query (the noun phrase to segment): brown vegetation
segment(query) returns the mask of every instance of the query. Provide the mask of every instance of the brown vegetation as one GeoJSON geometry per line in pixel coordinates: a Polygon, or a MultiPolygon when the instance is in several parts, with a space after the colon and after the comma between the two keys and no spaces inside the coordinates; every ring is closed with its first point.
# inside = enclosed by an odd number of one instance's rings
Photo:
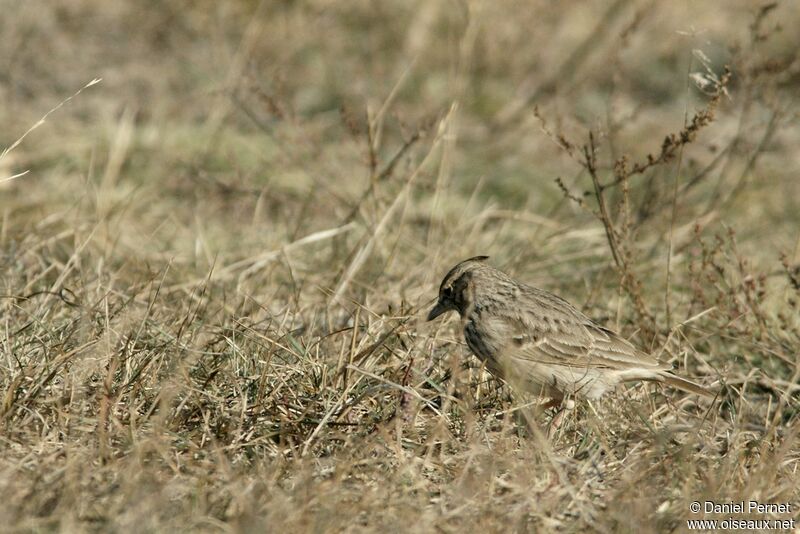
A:
{"type": "Polygon", "coordinates": [[[787,502],[800,509],[798,434],[800,430],[800,234],[797,98],[800,73],[794,32],[800,13],[788,2],[758,6],[748,0],[686,4],[631,0],[560,2],[105,2],[82,0],[61,4],[34,0],[5,7],[0,23],[1,99],[0,221],[0,522],[15,531],[475,531],[684,531],[691,500],[787,502]],[[484,373],[465,348],[456,318],[430,325],[422,321],[447,266],[479,253],[518,278],[561,295],[697,380],[721,389],[714,403],[652,385],[624,389],[599,403],[579,403],[549,440],[523,436],[516,414],[526,402],[484,373]],[[103,79],[64,102],[95,77],[103,79]]]}

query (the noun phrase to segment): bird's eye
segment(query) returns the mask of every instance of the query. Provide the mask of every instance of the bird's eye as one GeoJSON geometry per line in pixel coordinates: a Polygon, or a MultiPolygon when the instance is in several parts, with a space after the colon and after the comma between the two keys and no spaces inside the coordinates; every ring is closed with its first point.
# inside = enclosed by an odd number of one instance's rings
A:
{"type": "Polygon", "coordinates": [[[448,287],[445,287],[442,292],[444,297],[449,298],[452,296],[452,287],[448,287]]]}

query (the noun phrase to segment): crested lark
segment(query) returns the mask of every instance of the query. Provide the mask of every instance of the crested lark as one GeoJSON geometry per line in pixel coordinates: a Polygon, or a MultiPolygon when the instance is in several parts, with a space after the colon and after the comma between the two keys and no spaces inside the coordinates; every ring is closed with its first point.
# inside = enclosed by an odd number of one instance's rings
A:
{"type": "Polygon", "coordinates": [[[669,365],[640,350],[616,333],[595,323],[575,307],[556,295],[518,282],[486,263],[487,256],[478,256],[461,262],[449,271],[440,285],[438,301],[426,319],[431,320],[451,310],[458,311],[464,324],[465,339],[472,352],[485,363],[488,370],[523,391],[542,395],[551,399],[550,406],[558,404],[567,395],[597,399],[622,382],[646,380],[660,382],[697,394],[714,397],[710,391],[695,383],[672,374],[669,365]]]}

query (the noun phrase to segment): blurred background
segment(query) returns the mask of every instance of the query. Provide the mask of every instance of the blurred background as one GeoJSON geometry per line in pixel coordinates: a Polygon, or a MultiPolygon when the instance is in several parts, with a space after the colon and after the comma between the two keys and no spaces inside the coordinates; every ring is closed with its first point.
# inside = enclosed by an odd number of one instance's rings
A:
{"type": "MultiPolygon", "coordinates": [[[[269,189],[267,204],[281,196],[326,199],[317,205],[333,223],[351,210],[370,179],[370,157],[385,165],[417,133],[427,134],[402,153],[389,179],[397,178],[421,161],[445,116],[448,135],[414,191],[419,196],[446,190],[437,209],[461,211],[459,196],[469,197],[480,182],[479,203],[493,197],[502,208],[548,209],[564,197],[553,179],[561,176],[571,188],[577,168],[543,131],[532,110],[537,106],[552,129],[580,143],[591,128],[604,138],[604,159],[611,161],[626,153],[637,159],[658,150],[665,135],[678,130],[705,99],[689,75],[732,66],[731,96],[713,130],[704,135],[683,161],[686,174],[707,163],[737,134],[739,140],[722,167],[742,180],[721,183],[719,166],[709,176],[720,192],[741,186],[751,201],[779,185],[796,194],[797,157],[782,153],[796,133],[784,127],[794,109],[790,100],[798,79],[794,41],[788,28],[798,13],[779,3],[759,17],[761,6],[750,1],[660,4],[620,0],[615,2],[583,2],[568,9],[553,3],[378,2],[214,2],[172,3],[76,1],[62,4],[28,2],[3,10],[3,146],[8,146],[45,112],[95,77],[104,81],[63,109],[1,162],[6,173],[29,169],[35,173],[3,194],[27,193],[45,184],[81,195],[84,189],[66,176],[90,176],[136,194],[182,195],[182,208],[171,214],[185,225],[194,224],[191,213],[215,214],[205,201],[227,186],[237,214],[251,217],[260,192],[269,189]],[[365,131],[368,123],[375,136],[370,150],[365,131]],[[751,152],[763,140],[765,145],[750,165],[751,152]]],[[[786,193],[778,203],[746,202],[750,210],[763,210],[756,232],[785,221],[795,195],[786,193]]],[[[773,232],[764,232],[775,246],[787,246],[795,236],[773,232]]],[[[314,229],[314,221],[296,217],[299,233],[314,229]]]]}
{"type": "MultiPolygon", "coordinates": [[[[543,214],[564,198],[553,179],[560,176],[576,192],[587,187],[574,177],[581,170],[545,135],[532,110],[537,106],[552,130],[582,144],[590,128],[603,137],[601,156],[606,167],[623,153],[635,158],[657,152],[665,135],[679,130],[688,116],[707,100],[689,76],[710,69],[719,76],[727,63],[735,71],[717,123],[685,155],[682,164],[687,177],[717,156],[737,134],[738,141],[707,179],[725,199],[736,188],[735,207],[760,213],[736,230],[761,234],[773,247],[789,247],[797,236],[775,230],[795,208],[797,158],[790,149],[797,133],[790,127],[797,81],[796,42],[788,29],[798,13],[779,3],[759,18],[760,4],[747,1],[691,3],[687,2],[585,1],[567,8],[552,2],[196,2],[97,2],[81,0],[57,4],[33,1],[6,6],[2,20],[2,143],[8,146],[52,107],[95,77],[104,80],[53,116],[1,162],[5,175],[31,169],[31,176],[2,188],[6,202],[24,194],[32,208],[40,199],[36,191],[71,201],[85,194],[84,181],[105,185],[116,202],[130,194],[182,200],[168,210],[180,228],[197,224],[195,213],[210,223],[221,208],[257,224],[278,217],[292,219],[292,232],[302,234],[343,220],[370,182],[370,158],[379,160],[378,173],[418,131],[425,135],[402,153],[386,182],[399,181],[422,161],[446,116],[448,133],[412,191],[423,203],[438,189],[437,219],[461,211],[478,184],[476,210],[491,197],[499,209],[527,208],[543,214]],[[289,212],[304,199],[315,204],[314,217],[289,212]],[[763,194],[784,187],[786,194],[767,200],[763,194]],[[764,145],[752,165],[749,157],[762,140],[764,145]],[[372,152],[365,132],[368,123],[374,135],[372,152]],[[261,214],[254,214],[254,206],[264,191],[261,214]]],[[[208,226],[215,254],[240,243],[223,239],[229,231],[208,226]]],[[[135,219],[146,234],[162,222],[166,212],[135,219]]],[[[651,185],[666,193],[672,180],[663,179],[651,185]]],[[[248,245],[265,246],[260,237],[248,245]]]]}

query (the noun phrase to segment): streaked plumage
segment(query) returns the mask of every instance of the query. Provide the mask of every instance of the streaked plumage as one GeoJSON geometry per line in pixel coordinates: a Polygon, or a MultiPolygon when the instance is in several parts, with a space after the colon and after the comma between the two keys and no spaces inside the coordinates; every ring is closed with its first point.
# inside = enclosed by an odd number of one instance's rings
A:
{"type": "Polygon", "coordinates": [[[450,310],[458,311],[463,321],[465,340],[473,353],[486,363],[488,370],[524,391],[541,394],[557,401],[567,395],[597,399],[622,382],[642,380],[662,382],[687,391],[707,396],[714,396],[703,387],[672,374],[669,365],[660,362],[612,331],[597,324],[568,302],[548,292],[516,281],[487,264],[485,255],[462,261],[449,271],[440,285],[438,302],[427,318],[431,320],[450,310]]]}

